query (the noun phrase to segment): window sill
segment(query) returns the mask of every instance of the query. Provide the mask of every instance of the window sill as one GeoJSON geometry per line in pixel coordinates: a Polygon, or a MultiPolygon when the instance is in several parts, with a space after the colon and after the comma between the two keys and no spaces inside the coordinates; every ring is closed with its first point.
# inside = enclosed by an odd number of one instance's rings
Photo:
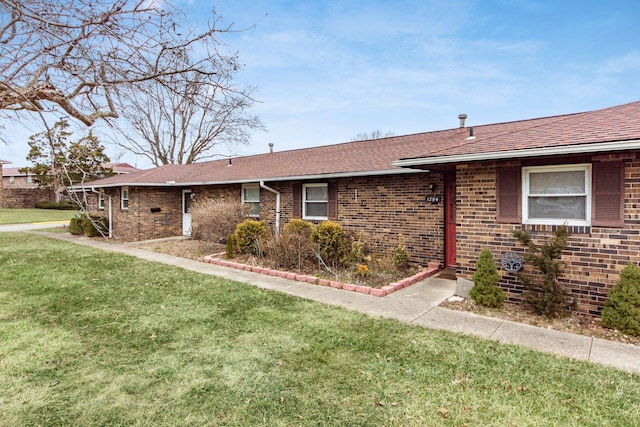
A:
{"type": "MultiPolygon", "coordinates": [[[[562,224],[522,224],[522,231],[539,232],[546,232],[553,233],[558,227],[565,226],[562,224]]],[[[591,234],[591,225],[566,225],[567,228],[570,234],[591,234]]]]}

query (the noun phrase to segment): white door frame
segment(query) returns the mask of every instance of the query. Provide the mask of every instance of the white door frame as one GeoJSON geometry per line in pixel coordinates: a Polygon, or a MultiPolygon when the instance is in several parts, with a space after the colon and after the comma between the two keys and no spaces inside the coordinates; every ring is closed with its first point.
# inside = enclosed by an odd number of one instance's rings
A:
{"type": "Polygon", "coordinates": [[[185,236],[191,236],[192,228],[192,219],[190,211],[191,203],[191,197],[192,189],[182,189],[182,198],[181,202],[182,208],[182,234],[185,236]],[[187,195],[188,195],[189,199],[187,202],[187,195]]]}

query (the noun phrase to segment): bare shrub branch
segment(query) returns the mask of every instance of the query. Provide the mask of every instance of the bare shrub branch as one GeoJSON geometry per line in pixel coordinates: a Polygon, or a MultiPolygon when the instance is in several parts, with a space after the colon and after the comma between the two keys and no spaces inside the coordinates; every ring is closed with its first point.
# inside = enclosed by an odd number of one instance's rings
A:
{"type": "Polygon", "coordinates": [[[205,200],[194,203],[191,210],[192,218],[192,237],[197,240],[212,241],[218,242],[233,234],[237,225],[246,219],[249,210],[249,206],[238,201],[206,199],[205,200]]]}

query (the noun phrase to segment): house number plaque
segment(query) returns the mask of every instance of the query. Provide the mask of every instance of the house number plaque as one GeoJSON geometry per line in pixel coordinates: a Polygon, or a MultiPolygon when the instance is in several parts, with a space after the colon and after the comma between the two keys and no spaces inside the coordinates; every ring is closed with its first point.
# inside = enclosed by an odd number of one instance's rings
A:
{"type": "Polygon", "coordinates": [[[510,251],[503,253],[501,261],[502,267],[507,271],[512,272],[516,272],[521,270],[523,266],[523,259],[519,254],[515,252],[510,251]]]}
{"type": "Polygon", "coordinates": [[[440,203],[441,197],[438,195],[429,195],[431,196],[426,196],[425,201],[432,204],[436,204],[440,203]]]}

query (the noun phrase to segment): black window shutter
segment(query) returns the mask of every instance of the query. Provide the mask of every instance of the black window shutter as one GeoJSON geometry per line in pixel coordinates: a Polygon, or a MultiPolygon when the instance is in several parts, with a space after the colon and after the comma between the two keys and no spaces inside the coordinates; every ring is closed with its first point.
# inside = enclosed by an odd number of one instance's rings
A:
{"type": "Polygon", "coordinates": [[[497,171],[496,188],[497,200],[497,208],[496,221],[499,223],[521,223],[521,191],[522,187],[521,174],[521,167],[509,167],[507,168],[499,168],[497,171]]]}
{"type": "Polygon", "coordinates": [[[298,183],[292,184],[292,204],[293,202],[292,210],[292,214],[293,218],[301,218],[302,214],[301,215],[302,209],[302,184],[298,183]]]}
{"type": "Polygon", "coordinates": [[[621,227],[624,225],[624,170],[625,166],[624,162],[595,162],[592,169],[593,173],[592,180],[593,186],[592,209],[592,218],[591,222],[592,226],[621,227]]]}
{"type": "Polygon", "coordinates": [[[337,209],[338,205],[337,200],[337,184],[329,182],[328,185],[328,219],[334,221],[338,219],[337,209]]]}

